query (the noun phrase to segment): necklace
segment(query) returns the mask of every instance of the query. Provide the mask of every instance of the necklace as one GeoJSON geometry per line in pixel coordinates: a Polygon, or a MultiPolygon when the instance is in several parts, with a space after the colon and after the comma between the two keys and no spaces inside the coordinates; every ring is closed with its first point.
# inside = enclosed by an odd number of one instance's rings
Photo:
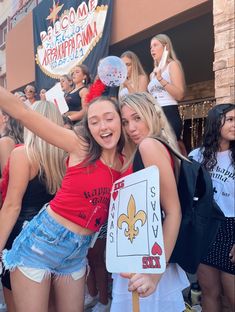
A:
{"type": "Polygon", "coordinates": [[[114,179],[112,171],[112,169],[115,163],[115,160],[114,163],[110,163],[109,165],[101,155],[100,159],[105,165],[107,168],[110,174],[111,178],[112,185],[113,185],[114,179]]]}
{"type": "Polygon", "coordinates": [[[104,158],[103,157],[102,155],[100,158],[104,164],[110,168],[114,168],[113,167],[115,164],[115,159],[113,163],[110,163],[106,162],[104,158]]]}

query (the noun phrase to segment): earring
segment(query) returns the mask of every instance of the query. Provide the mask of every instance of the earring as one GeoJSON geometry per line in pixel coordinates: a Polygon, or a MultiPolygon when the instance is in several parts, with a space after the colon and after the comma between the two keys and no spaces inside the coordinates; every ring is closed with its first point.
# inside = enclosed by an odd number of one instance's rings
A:
{"type": "Polygon", "coordinates": [[[86,82],[85,78],[84,80],[83,78],[82,83],[85,84],[86,82]]]}

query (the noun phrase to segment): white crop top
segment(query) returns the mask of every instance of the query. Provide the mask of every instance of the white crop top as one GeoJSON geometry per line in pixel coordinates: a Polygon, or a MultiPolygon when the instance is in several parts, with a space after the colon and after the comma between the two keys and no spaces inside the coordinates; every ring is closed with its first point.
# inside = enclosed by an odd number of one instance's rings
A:
{"type": "MultiPolygon", "coordinates": [[[[149,93],[155,98],[160,106],[165,106],[176,105],[178,104],[176,100],[163,88],[161,84],[154,75],[152,79],[150,81],[147,88],[149,93]]],[[[169,83],[171,83],[171,81],[169,73],[169,63],[166,68],[162,73],[162,78],[169,83]]]]}
{"type": "Polygon", "coordinates": [[[121,88],[119,92],[119,96],[118,94],[119,98],[120,99],[125,96],[129,94],[129,92],[127,88],[125,87],[123,88],[121,88]]]}

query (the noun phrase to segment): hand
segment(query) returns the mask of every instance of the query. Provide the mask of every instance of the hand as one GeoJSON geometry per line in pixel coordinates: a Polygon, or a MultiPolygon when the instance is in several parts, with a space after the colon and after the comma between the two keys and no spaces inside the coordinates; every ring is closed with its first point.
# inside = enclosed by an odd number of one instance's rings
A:
{"type": "Polygon", "coordinates": [[[229,254],[230,261],[234,264],[235,264],[235,244],[233,244],[233,246],[229,254]]]}
{"type": "Polygon", "coordinates": [[[157,79],[157,80],[161,80],[162,78],[161,73],[162,75],[161,68],[160,70],[157,66],[155,67],[154,68],[153,72],[155,76],[157,79]]]}
{"type": "Polygon", "coordinates": [[[129,278],[128,290],[131,291],[137,291],[140,297],[146,297],[150,295],[155,291],[161,276],[160,274],[137,274],[125,273],[121,273],[121,276],[125,278],[129,278]]]}

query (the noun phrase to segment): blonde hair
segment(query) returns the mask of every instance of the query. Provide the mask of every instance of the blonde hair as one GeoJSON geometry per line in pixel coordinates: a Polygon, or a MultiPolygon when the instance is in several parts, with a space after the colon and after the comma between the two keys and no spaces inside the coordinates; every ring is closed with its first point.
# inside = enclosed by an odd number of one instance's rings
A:
{"type": "MultiPolygon", "coordinates": [[[[126,57],[129,59],[130,59],[132,67],[131,70],[131,77],[129,77],[132,83],[136,93],[137,92],[139,91],[139,76],[146,76],[147,78],[147,75],[143,68],[143,67],[138,57],[134,52],[130,51],[126,51],[119,57],[121,58],[126,57]]],[[[123,84],[120,85],[120,90],[124,88],[123,84]]]]}
{"type": "MultiPolygon", "coordinates": [[[[125,105],[134,110],[139,116],[146,124],[149,130],[149,137],[158,137],[167,142],[173,149],[179,153],[179,150],[176,138],[172,129],[162,109],[155,99],[147,92],[140,93],[134,93],[126,95],[121,101],[120,104],[121,109],[125,105]]],[[[125,152],[127,157],[130,161],[128,164],[133,160],[134,154],[136,150],[136,145],[132,143],[126,134],[124,128],[124,133],[126,140],[125,152]]],[[[180,163],[179,159],[173,155],[172,156],[174,160],[175,168],[175,174],[178,179],[180,163]]]]}
{"type": "MultiPolygon", "coordinates": [[[[155,35],[151,40],[152,41],[154,39],[158,40],[165,48],[166,45],[168,52],[167,62],[169,62],[170,59],[176,61],[180,67],[180,68],[182,71],[184,77],[184,71],[181,63],[177,57],[177,56],[175,52],[170,38],[165,34],[157,34],[159,35],[155,35]]],[[[155,63],[154,66],[156,65],[155,63]]]]}
{"type": "MultiPolygon", "coordinates": [[[[65,153],[63,150],[56,147],[48,143],[29,130],[25,128],[24,137],[25,147],[28,158],[32,165],[39,167],[39,176],[45,184],[49,193],[54,195],[61,185],[61,182],[65,172],[65,153]]],[[[52,121],[53,122],[63,127],[64,123],[61,115],[58,109],[52,102],[46,101],[37,101],[32,105],[32,109],[36,111],[52,121]]]]}

